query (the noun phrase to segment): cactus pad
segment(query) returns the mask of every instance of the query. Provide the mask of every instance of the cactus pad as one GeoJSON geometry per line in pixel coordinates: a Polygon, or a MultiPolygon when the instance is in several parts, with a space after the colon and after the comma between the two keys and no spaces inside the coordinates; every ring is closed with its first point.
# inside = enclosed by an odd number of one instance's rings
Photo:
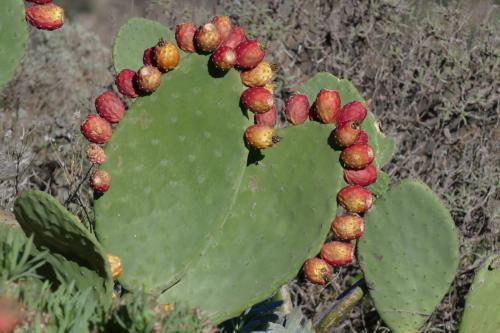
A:
{"type": "Polygon", "coordinates": [[[77,287],[84,289],[89,286],[93,287],[100,296],[111,299],[112,283],[109,264],[100,245],[90,233],[82,225],[80,221],[51,196],[43,192],[34,191],[22,194],[16,201],[14,209],[17,220],[27,235],[33,235],[35,245],[40,249],[46,248],[50,250],[50,255],[46,260],[53,266],[58,279],[67,282],[74,280],[77,287]]]}
{"type": "Polygon", "coordinates": [[[171,41],[174,41],[174,34],[166,27],[159,23],[145,19],[139,18],[131,18],[126,24],[122,26],[117,35],[113,48],[113,59],[116,72],[119,72],[124,69],[129,69],[136,70],[143,66],[143,54],[144,50],[155,45],[161,37],[171,41]]]}
{"type": "Polygon", "coordinates": [[[447,291],[454,277],[459,261],[457,232],[450,214],[435,194],[424,184],[414,181],[404,181],[385,194],[383,198],[376,201],[373,207],[366,216],[365,233],[358,243],[358,258],[377,310],[392,331],[396,333],[416,332],[419,327],[423,325],[447,291]]]}
{"type": "Polygon", "coordinates": [[[28,30],[24,15],[24,2],[21,0],[6,0],[0,2],[0,87],[0,91],[4,88],[5,84],[13,77],[16,69],[23,57],[28,36],[28,30]]]}
{"type": "Polygon", "coordinates": [[[466,298],[465,310],[460,327],[460,333],[474,333],[478,332],[485,333],[496,333],[500,332],[500,297],[499,293],[500,289],[500,255],[493,255],[487,259],[483,266],[476,275],[466,298]]]}
{"type": "MultiPolygon", "coordinates": [[[[159,293],[177,281],[191,262],[200,255],[222,222],[245,169],[247,151],[243,144],[243,132],[248,121],[242,114],[238,103],[243,88],[237,71],[232,71],[219,78],[212,77],[207,70],[208,57],[192,54],[184,57],[175,70],[164,75],[162,85],[153,95],[138,99],[129,110],[127,115],[120,123],[106,149],[108,160],[102,167],[111,174],[112,188],[96,202],[97,233],[101,242],[108,251],[120,257],[124,268],[120,281],[127,288],[134,289],[144,287],[147,292],[159,293]]],[[[129,35],[122,32],[117,36],[116,46],[130,41],[127,51],[135,54],[135,40],[120,41],[129,35]]],[[[132,30],[131,26],[143,26],[143,20],[133,20],[121,29],[132,30]]]]}

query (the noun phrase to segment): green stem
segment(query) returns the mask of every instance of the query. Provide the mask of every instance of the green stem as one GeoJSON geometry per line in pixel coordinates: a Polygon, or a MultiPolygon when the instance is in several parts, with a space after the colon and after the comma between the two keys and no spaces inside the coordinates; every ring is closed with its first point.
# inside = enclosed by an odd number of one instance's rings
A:
{"type": "Polygon", "coordinates": [[[366,287],[364,279],[361,279],[354,284],[346,291],[339,296],[334,304],[326,311],[320,316],[320,320],[316,327],[316,333],[325,333],[329,332],[331,328],[338,325],[349,312],[351,312],[354,307],[364,296],[366,292],[366,287]]]}

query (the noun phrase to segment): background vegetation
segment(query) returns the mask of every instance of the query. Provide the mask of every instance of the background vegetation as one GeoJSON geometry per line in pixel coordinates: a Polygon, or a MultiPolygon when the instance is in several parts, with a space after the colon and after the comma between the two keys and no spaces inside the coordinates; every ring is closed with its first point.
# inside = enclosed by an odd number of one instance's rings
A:
{"type": "MultiPolygon", "coordinates": [[[[10,209],[17,193],[34,188],[45,190],[65,203],[73,192],[78,193],[68,203],[69,208],[85,220],[91,220],[91,194],[86,185],[79,186],[89,167],[84,158],[85,144],[79,132],[80,121],[93,110],[93,99],[113,81],[110,48],[115,31],[127,18],[138,15],[158,20],[173,28],[181,21],[193,20],[199,25],[215,14],[228,14],[254,37],[267,42],[269,60],[279,65],[276,82],[278,94],[284,98],[317,71],[327,71],[352,81],[370,102],[370,109],[379,117],[384,132],[396,138],[398,147],[392,162],[386,169],[394,182],[409,177],[423,180],[447,202],[461,234],[461,265],[453,286],[422,332],[456,332],[464,304],[464,298],[476,269],[488,255],[499,251],[500,237],[500,104],[500,41],[499,37],[500,13],[497,3],[485,1],[455,2],[426,2],[350,0],[338,1],[243,1],[97,0],[75,1],[57,1],[67,9],[67,23],[62,30],[49,33],[32,31],[28,51],[15,79],[4,92],[0,106],[0,207],[10,209]]],[[[300,305],[307,316],[314,317],[360,272],[355,266],[337,271],[334,283],[326,288],[312,286],[301,279],[291,282],[295,305],[300,305]]],[[[368,299],[353,311],[343,328],[344,332],[388,332],[368,299]]]]}

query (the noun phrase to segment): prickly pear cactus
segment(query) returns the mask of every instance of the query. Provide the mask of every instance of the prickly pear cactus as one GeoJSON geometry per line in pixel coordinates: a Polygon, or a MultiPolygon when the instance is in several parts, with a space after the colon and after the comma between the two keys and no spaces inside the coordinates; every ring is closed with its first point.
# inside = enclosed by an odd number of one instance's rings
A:
{"type": "Polygon", "coordinates": [[[500,255],[491,255],[486,261],[475,277],[472,285],[466,299],[465,309],[460,328],[460,333],[472,333],[476,332],[487,333],[496,333],[500,332],[500,318],[499,314],[500,304],[500,299],[499,295],[500,287],[500,255]]]}
{"type": "Polygon", "coordinates": [[[8,0],[0,2],[0,87],[0,91],[3,89],[5,85],[13,76],[17,67],[22,59],[24,54],[28,35],[28,29],[24,17],[24,2],[21,0],[8,0]]]}
{"type": "Polygon", "coordinates": [[[459,257],[457,232],[450,214],[435,194],[426,186],[420,182],[406,180],[397,185],[382,198],[375,202],[374,206],[365,218],[365,235],[359,240],[358,258],[377,311],[394,333],[416,332],[419,327],[423,325],[447,291],[454,277],[458,264],[459,257]]]}
{"type": "MultiPolygon", "coordinates": [[[[283,141],[259,156],[249,153],[243,142],[244,129],[250,122],[239,109],[240,95],[244,88],[236,71],[229,71],[225,76],[212,76],[208,64],[209,57],[195,54],[183,54],[179,67],[163,76],[163,83],[155,93],[134,102],[127,115],[119,124],[106,148],[107,162],[101,167],[109,172],[113,181],[110,190],[96,201],[97,235],[107,251],[121,257],[124,270],[119,282],[132,291],[144,287],[150,294],[164,292],[160,298],[161,303],[180,302],[205,311],[216,323],[238,314],[246,308],[268,297],[281,285],[295,276],[306,258],[317,255],[336,210],[336,194],[344,182],[338,153],[329,146],[329,136],[333,127],[312,122],[299,126],[276,130],[283,141]]],[[[156,23],[133,19],[122,28],[115,42],[115,69],[130,67],[134,70],[139,68],[143,50],[159,41],[157,35],[147,35],[147,31],[163,31],[156,23]],[[134,54],[137,60],[127,60],[123,52],[134,54]]],[[[302,89],[312,101],[321,88],[339,89],[343,103],[362,99],[352,84],[323,72],[309,81],[302,89]]],[[[366,127],[382,164],[391,157],[391,141],[380,134],[370,114],[366,127]]],[[[172,35],[165,30],[165,39],[172,35]]]]}
{"type": "Polygon", "coordinates": [[[23,194],[16,200],[14,210],[17,220],[27,235],[33,235],[35,245],[40,249],[47,248],[50,254],[46,259],[54,269],[56,278],[68,283],[74,281],[76,287],[83,290],[91,286],[95,291],[97,296],[110,301],[113,286],[111,277],[110,268],[105,255],[100,245],[90,233],[82,226],[80,221],[51,196],[43,192],[34,191],[23,194]]]}

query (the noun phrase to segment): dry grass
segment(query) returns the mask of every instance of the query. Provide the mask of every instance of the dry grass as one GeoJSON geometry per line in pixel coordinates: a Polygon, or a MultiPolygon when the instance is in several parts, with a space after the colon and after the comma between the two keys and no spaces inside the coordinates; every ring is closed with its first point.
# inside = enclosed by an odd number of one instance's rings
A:
{"type": "MultiPolygon", "coordinates": [[[[500,217],[500,151],[498,143],[500,139],[500,57],[498,33],[498,8],[486,2],[472,8],[451,3],[447,7],[431,3],[427,10],[396,1],[293,1],[248,2],[244,1],[207,1],[204,7],[198,6],[196,11],[168,0],[154,0],[155,4],[136,1],[132,10],[115,11],[123,2],[111,1],[98,3],[105,9],[107,3],[118,16],[96,29],[108,41],[120,22],[131,12],[143,14],[170,25],[193,18],[198,25],[215,13],[230,13],[236,22],[248,28],[251,35],[268,42],[269,60],[280,65],[277,93],[285,97],[316,72],[327,71],[351,80],[371,103],[371,108],[379,118],[386,133],[396,138],[399,147],[387,170],[393,182],[409,177],[423,180],[446,201],[461,233],[461,265],[454,284],[422,332],[456,332],[463,309],[465,296],[476,268],[489,254],[499,251],[500,217]]],[[[103,46],[92,32],[69,25],[62,31],[52,35],[35,32],[29,51],[16,79],[6,92],[0,119],[2,133],[0,147],[0,205],[9,208],[17,192],[31,188],[39,188],[55,195],[63,202],[73,192],[88,168],[82,157],[83,142],[77,131],[81,117],[89,112],[95,95],[111,82],[109,47],[103,46]]],[[[297,302],[310,317],[321,310],[361,272],[355,267],[340,270],[334,283],[326,289],[312,286],[300,280],[290,283],[297,302]]],[[[368,298],[354,310],[340,332],[388,332],[368,298]]],[[[83,189],[72,209],[83,218],[91,205],[90,194],[83,189]]]]}

